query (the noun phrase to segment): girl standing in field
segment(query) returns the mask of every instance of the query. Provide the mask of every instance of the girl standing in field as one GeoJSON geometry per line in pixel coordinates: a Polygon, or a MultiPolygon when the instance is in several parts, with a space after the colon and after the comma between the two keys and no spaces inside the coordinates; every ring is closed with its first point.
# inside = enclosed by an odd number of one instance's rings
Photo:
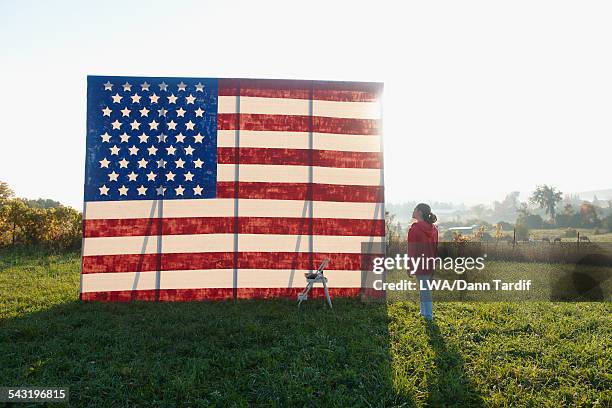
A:
{"type": "Polygon", "coordinates": [[[420,203],[415,208],[411,217],[416,220],[411,226],[408,232],[407,238],[408,256],[412,258],[423,258],[418,268],[410,272],[415,274],[418,280],[420,300],[420,313],[426,320],[433,320],[433,314],[432,293],[428,286],[428,282],[432,279],[434,262],[425,262],[427,258],[433,258],[437,257],[438,230],[433,224],[437,221],[437,217],[431,212],[431,208],[428,204],[420,203]]]}

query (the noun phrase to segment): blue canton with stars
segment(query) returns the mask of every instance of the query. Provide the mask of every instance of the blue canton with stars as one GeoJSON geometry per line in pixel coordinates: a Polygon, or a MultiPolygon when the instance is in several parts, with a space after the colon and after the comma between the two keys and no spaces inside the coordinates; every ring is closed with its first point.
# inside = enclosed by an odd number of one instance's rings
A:
{"type": "Polygon", "coordinates": [[[91,201],[214,198],[216,194],[217,164],[217,115],[218,83],[216,79],[198,78],[122,77],[88,76],[86,165],[84,200],[91,201]]]}

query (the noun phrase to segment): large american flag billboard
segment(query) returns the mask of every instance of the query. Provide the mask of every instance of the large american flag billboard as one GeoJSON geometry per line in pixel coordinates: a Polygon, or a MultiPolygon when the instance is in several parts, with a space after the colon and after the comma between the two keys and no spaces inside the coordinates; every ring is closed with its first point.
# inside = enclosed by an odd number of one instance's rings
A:
{"type": "Polygon", "coordinates": [[[385,236],[381,105],[382,83],[280,80],[88,76],[87,132],[84,195],[81,299],[115,301],[144,300],[187,300],[295,296],[305,287],[304,273],[316,268],[325,257],[331,260],[326,272],[331,296],[355,296],[363,291],[364,260],[372,257],[367,245],[382,242],[385,236]]]}

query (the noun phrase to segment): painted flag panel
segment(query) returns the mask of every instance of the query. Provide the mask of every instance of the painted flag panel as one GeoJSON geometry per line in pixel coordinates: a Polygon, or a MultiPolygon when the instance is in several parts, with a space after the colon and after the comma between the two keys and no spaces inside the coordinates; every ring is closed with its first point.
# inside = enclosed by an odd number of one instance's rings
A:
{"type": "MultiPolygon", "coordinates": [[[[87,139],[85,175],[81,299],[86,300],[119,301],[146,300],[175,301],[286,296],[296,296],[305,286],[304,274],[316,268],[326,256],[331,261],[326,271],[332,296],[356,296],[364,291],[363,271],[368,269],[373,257],[380,255],[380,244],[385,236],[381,98],[382,84],[374,83],[277,80],[89,76],[88,81],[87,139]]],[[[316,289],[312,295],[321,296],[321,289],[316,289]]]]}

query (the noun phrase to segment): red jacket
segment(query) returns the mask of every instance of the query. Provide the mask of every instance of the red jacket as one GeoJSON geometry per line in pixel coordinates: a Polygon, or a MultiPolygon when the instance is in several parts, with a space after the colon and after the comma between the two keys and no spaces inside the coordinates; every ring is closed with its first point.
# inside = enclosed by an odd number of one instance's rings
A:
{"type": "MultiPolygon", "coordinates": [[[[433,258],[437,257],[438,231],[435,226],[424,221],[417,221],[410,226],[407,237],[408,256],[412,258],[433,258]]],[[[421,261],[420,266],[415,270],[415,274],[422,275],[432,274],[434,272],[433,267],[433,261],[430,261],[429,268],[423,264],[425,259],[421,261]]]]}

